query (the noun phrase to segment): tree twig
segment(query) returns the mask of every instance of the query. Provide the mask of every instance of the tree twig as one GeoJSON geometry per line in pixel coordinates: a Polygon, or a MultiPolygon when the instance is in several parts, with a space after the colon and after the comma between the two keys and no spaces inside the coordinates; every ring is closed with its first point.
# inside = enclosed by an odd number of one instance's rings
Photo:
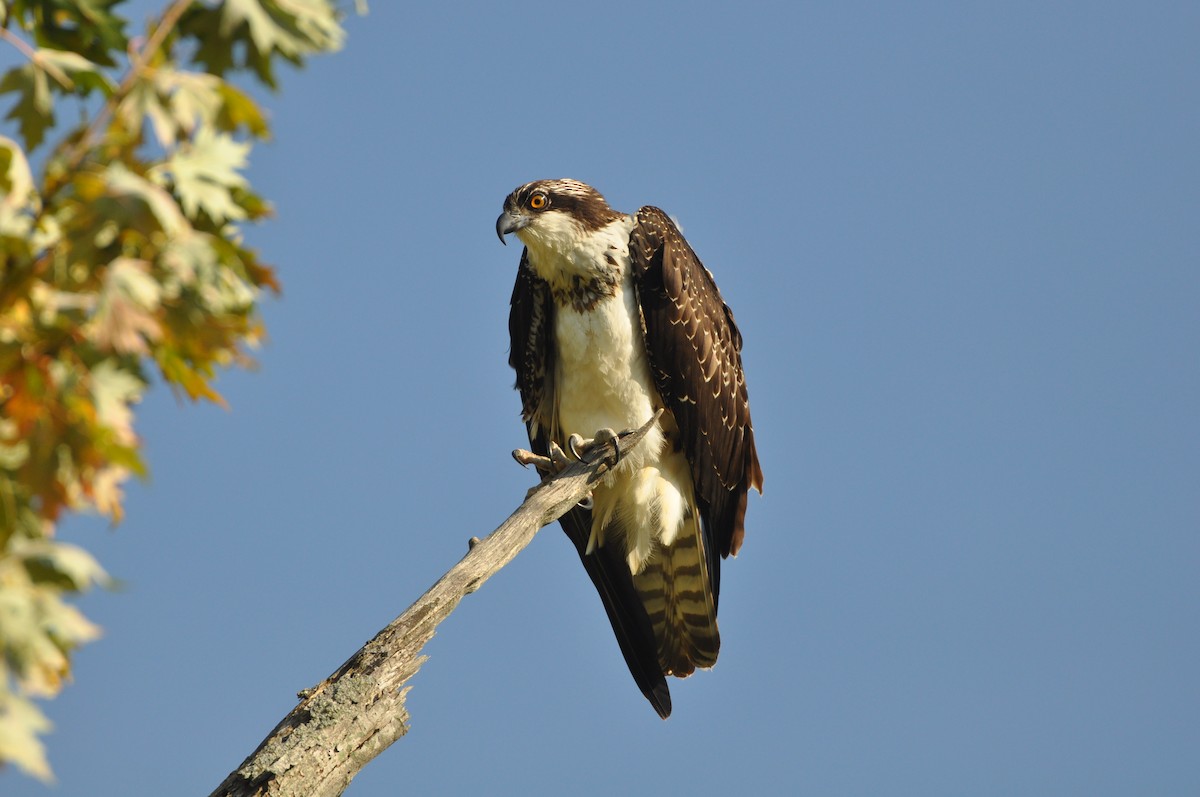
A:
{"type": "MultiPolygon", "coordinates": [[[[410,681],[427,658],[419,653],[464,596],[473,592],[529,544],[540,528],[554,521],[580,502],[618,458],[617,441],[609,441],[532,490],[516,511],[488,537],[472,544],[467,554],[412,605],[320,684],[299,694],[300,702],[274,729],[252,754],[209,797],[334,797],[342,793],[361,768],[408,731],[408,715],[405,706],[410,681]]],[[[619,441],[621,456],[637,445],[657,420],[658,413],[644,425],[619,441]]]]}
{"type": "Polygon", "coordinates": [[[36,66],[44,71],[52,77],[69,92],[74,89],[74,82],[59,68],[39,55],[39,51],[31,46],[18,36],[5,28],[0,28],[0,39],[6,40],[25,56],[36,66]]]}
{"type": "Polygon", "coordinates": [[[93,146],[98,133],[111,117],[117,107],[129,93],[183,14],[191,4],[191,0],[176,0],[164,13],[151,35],[140,50],[129,49],[130,66],[113,93],[106,101],[80,138],[74,144],[64,159],[68,171],[75,170],[93,146]]]}

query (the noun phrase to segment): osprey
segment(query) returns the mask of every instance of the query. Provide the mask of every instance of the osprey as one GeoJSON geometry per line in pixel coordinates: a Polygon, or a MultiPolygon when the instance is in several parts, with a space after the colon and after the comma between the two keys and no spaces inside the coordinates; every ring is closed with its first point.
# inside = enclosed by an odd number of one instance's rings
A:
{"type": "Polygon", "coordinates": [[[662,718],[669,716],[672,704],[664,675],[685,676],[716,663],[719,647],[717,616],[721,558],[737,553],[742,541],[748,490],[763,488],[740,355],[741,335],[712,278],[670,218],[656,207],[644,207],[633,216],[614,211],[597,190],[576,180],[560,179],[528,182],[508,195],[496,226],[499,238],[514,232],[524,246],[509,312],[510,354],[532,450],[545,456],[552,442],[564,447],[571,435],[640,427],[660,408],[665,411],[638,448],[622,453],[617,465],[594,489],[591,504],[575,507],[559,520],[596,586],[635,682],[662,718]]]}

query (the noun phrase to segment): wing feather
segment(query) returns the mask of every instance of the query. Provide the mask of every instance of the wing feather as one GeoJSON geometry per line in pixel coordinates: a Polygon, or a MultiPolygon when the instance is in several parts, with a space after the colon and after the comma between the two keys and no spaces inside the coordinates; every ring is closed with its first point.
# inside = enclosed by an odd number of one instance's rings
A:
{"type": "Polygon", "coordinates": [[[554,353],[550,344],[554,309],[548,285],[536,275],[529,263],[528,250],[524,249],[522,255],[510,304],[509,328],[510,338],[509,363],[516,373],[516,387],[522,399],[522,420],[536,428],[552,420],[543,410],[553,404],[552,396],[548,395],[553,385],[554,353]]]}
{"type": "Polygon", "coordinates": [[[738,553],[744,534],[744,519],[748,489],[762,489],[762,472],[758,461],[741,358],[742,337],[713,279],[670,218],[660,209],[647,206],[638,212],[629,243],[648,354],[660,394],[675,418],[689,463],[703,521],[714,595],[719,593],[719,558],[738,553]]]}

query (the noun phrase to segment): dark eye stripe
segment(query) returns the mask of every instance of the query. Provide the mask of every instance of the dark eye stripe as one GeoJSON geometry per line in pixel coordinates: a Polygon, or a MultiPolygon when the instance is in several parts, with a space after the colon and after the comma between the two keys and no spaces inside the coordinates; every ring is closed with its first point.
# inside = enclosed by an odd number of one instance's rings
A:
{"type": "Polygon", "coordinates": [[[540,212],[552,210],[575,218],[585,229],[596,230],[621,217],[620,213],[614,211],[594,188],[572,181],[543,180],[531,182],[519,187],[506,199],[505,206],[514,208],[523,207],[540,212]],[[539,194],[545,196],[546,202],[539,208],[532,207],[532,198],[539,194]],[[553,190],[559,186],[563,190],[553,190]]]}

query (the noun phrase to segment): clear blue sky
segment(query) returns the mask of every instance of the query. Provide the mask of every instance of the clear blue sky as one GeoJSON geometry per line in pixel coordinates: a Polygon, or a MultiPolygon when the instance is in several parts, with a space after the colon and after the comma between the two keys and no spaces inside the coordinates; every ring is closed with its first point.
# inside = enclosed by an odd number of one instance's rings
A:
{"type": "Polygon", "coordinates": [[[596,185],[619,210],[654,203],[676,216],[738,316],[767,493],[751,499],[744,550],[723,569],[721,659],[715,670],[672,684],[675,716],[660,722],[631,681],[593,589],[560,530],[553,526],[442,625],[409,698],[413,730],[350,785],[353,797],[400,794],[1197,795],[1200,787],[1200,11],[1196,3],[929,3],[882,9],[878,3],[376,3],[368,17],[350,19],[346,51],[285,75],[282,95],[268,98],[277,139],[254,150],[251,177],[279,214],[248,236],[280,270],[286,294],[265,307],[271,337],[256,371],[221,378],[231,410],[183,405],[158,388],[138,413],[154,478],[129,490],[128,520],[113,532],[94,519],[65,523],[62,537],[90,548],[126,587],[82,602],[107,635],[78,655],[76,683],[48,707],[57,788],[2,773],[4,795],[208,794],[296,702],[414,599],[518,504],[532,480],[508,456],[524,439],[507,359],[506,309],[520,249],[497,243],[493,223],[509,190],[532,178],[572,176],[596,185]]]}

